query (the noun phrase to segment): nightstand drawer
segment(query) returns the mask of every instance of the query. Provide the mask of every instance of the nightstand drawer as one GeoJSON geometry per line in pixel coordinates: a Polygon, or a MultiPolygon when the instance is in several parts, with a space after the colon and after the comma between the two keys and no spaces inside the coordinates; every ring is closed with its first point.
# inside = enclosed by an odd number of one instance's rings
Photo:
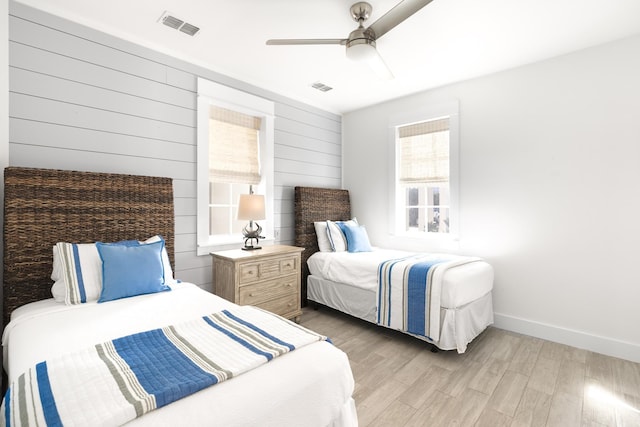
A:
{"type": "Polygon", "coordinates": [[[297,294],[297,276],[294,274],[268,281],[257,283],[250,285],[242,286],[239,290],[239,303],[242,305],[255,305],[275,297],[297,294]]]}
{"type": "Polygon", "coordinates": [[[280,270],[282,274],[292,273],[293,272],[297,271],[297,258],[295,257],[291,257],[284,259],[280,260],[280,270]]]}
{"type": "Polygon", "coordinates": [[[271,300],[255,305],[269,311],[286,317],[287,313],[293,312],[299,310],[299,298],[297,294],[293,294],[295,295],[286,296],[271,300]]]}
{"type": "Polygon", "coordinates": [[[260,280],[292,273],[297,271],[296,260],[296,256],[289,256],[280,258],[265,260],[259,262],[243,264],[240,265],[239,278],[240,286],[260,280]]]}
{"type": "Polygon", "coordinates": [[[246,264],[244,265],[240,265],[239,272],[239,278],[240,284],[244,283],[253,282],[260,279],[259,270],[260,272],[259,264],[246,264]]]}

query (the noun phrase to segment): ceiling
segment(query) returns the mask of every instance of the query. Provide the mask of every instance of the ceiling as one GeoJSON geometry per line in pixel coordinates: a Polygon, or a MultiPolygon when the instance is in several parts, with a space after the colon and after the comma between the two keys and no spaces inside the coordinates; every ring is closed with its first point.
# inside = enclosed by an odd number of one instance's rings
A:
{"type": "MultiPolygon", "coordinates": [[[[92,27],[99,30],[210,69],[248,83],[335,113],[343,113],[419,91],[538,61],[640,33],[640,0],[435,0],[378,40],[377,49],[395,76],[394,80],[382,80],[366,67],[346,58],[344,45],[266,46],[265,41],[271,38],[345,38],[357,26],[348,13],[353,0],[83,0],[20,0],[20,2],[92,27]],[[157,23],[164,10],[202,29],[194,38],[157,23]],[[317,81],[334,88],[326,93],[310,87],[317,81]]],[[[368,0],[373,7],[369,25],[395,5],[399,0],[368,0]]]]}

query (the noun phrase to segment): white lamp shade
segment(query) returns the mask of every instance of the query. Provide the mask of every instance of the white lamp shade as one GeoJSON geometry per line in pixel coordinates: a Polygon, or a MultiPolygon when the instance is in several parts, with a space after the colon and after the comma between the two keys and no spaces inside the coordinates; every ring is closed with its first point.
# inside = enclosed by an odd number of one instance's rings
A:
{"type": "Polygon", "coordinates": [[[242,194],[239,196],[237,220],[261,220],[265,219],[265,203],[263,195],[249,194],[242,194]]]}

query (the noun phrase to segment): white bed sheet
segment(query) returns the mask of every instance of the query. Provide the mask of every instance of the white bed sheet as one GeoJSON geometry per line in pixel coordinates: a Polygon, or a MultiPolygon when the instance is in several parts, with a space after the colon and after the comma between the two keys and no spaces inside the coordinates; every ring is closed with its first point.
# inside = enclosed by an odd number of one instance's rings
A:
{"type": "MultiPolygon", "coordinates": [[[[375,248],[370,252],[351,253],[347,252],[317,252],[311,255],[307,262],[310,274],[334,282],[342,283],[356,287],[375,291],[378,285],[378,267],[381,262],[389,259],[405,257],[416,253],[395,250],[375,248]]],[[[441,304],[442,308],[453,308],[462,306],[482,297],[492,290],[494,275],[491,265],[483,261],[477,261],[452,268],[447,270],[444,275],[442,285],[441,304]]],[[[441,255],[450,257],[449,253],[441,255]]]]}
{"type": "MultiPolygon", "coordinates": [[[[151,412],[128,424],[139,426],[211,425],[218,426],[358,426],[353,398],[354,381],[346,354],[327,342],[317,342],[276,359],[263,366],[151,412]]],[[[2,338],[5,366],[10,381],[35,364],[48,358],[122,336],[177,323],[233,306],[233,304],[190,284],[172,285],[173,291],[124,299],[100,304],[92,303],[68,307],[51,299],[29,304],[14,311],[2,338]]]]}

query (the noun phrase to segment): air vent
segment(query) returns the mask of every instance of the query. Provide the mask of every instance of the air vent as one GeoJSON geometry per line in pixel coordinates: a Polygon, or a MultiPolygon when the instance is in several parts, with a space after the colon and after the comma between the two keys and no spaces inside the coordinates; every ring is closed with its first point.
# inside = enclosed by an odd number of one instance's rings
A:
{"type": "Polygon", "coordinates": [[[195,26],[188,23],[184,23],[179,29],[179,31],[180,31],[191,36],[194,36],[199,30],[199,28],[195,26]]]}
{"type": "Polygon", "coordinates": [[[169,12],[165,11],[160,18],[158,22],[163,24],[169,27],[180,31],[191,36],[195,35],[199,32],[200,28],[184,21],[174,16],[169,12]]]}
{"type": "Polygon", "coordinates": [[[333,88],[320,82],[316,82],[311,85],[311,86],[316,89],[320,91],[325,92],[332,90],[333,88]]]}

